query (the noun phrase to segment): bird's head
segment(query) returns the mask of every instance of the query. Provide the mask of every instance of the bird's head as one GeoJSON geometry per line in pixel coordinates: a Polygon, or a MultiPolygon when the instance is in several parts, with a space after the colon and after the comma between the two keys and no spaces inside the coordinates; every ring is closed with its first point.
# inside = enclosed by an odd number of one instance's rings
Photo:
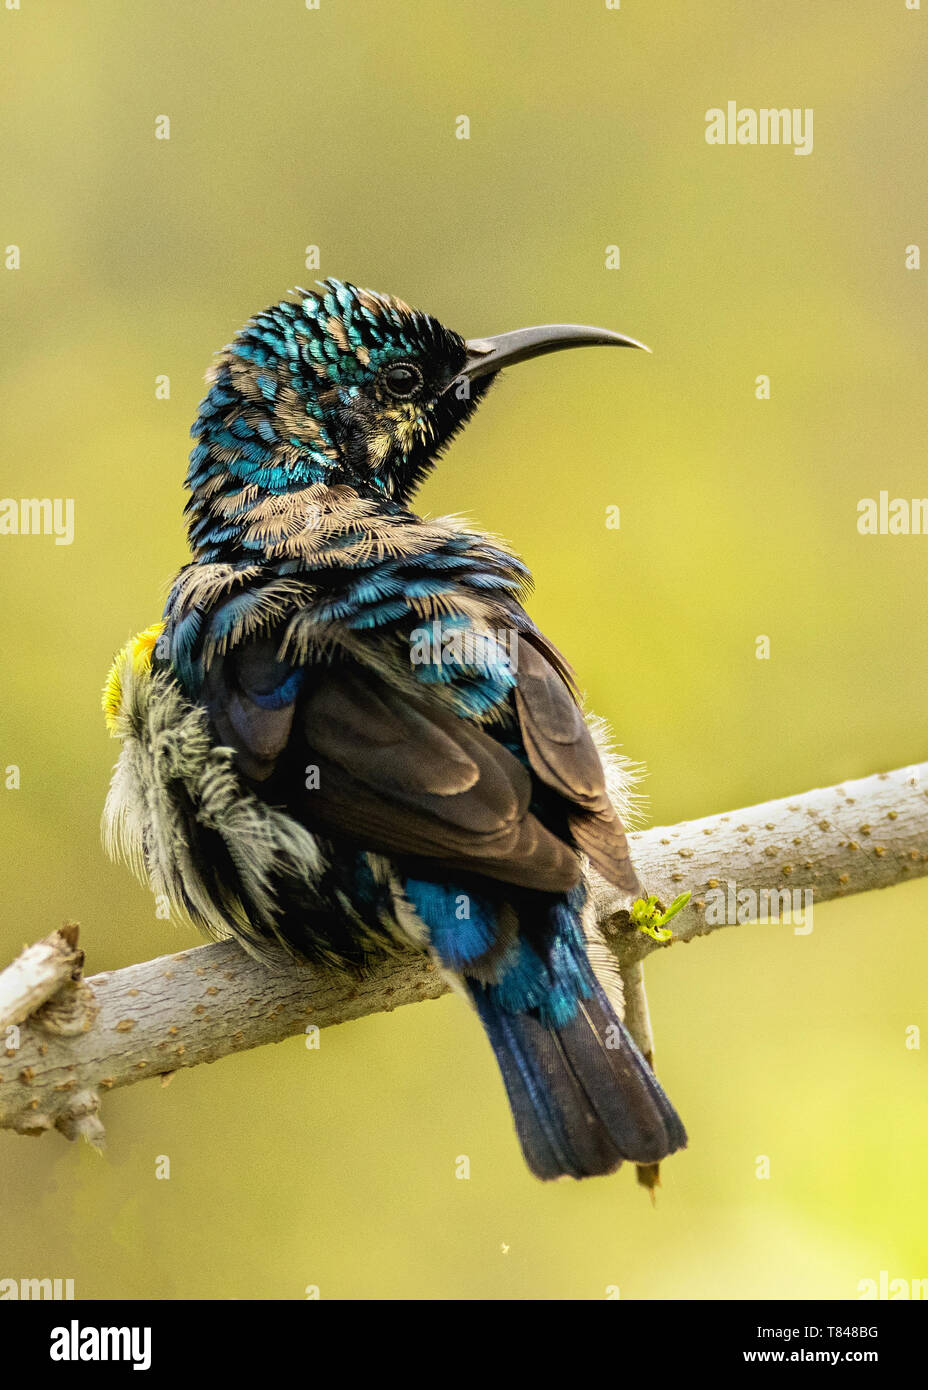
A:
{"type": "Polygon", "coordinates": [[[221,353],[209,374],[210,388],[192,432],[198,443],[192,454],[188,482],[195,495],[211,495],[228,486],[253,487],[264,493],[285,493],[315,482],[343,483],[405,503],[502,368],[550,351],[587,344],[643,346],[610,331],[564,324],[527,329],[470,342],[398,299],[329,279],[314,292],[299,291],[299,300],[282,302],[255,316],[221,353]]]}

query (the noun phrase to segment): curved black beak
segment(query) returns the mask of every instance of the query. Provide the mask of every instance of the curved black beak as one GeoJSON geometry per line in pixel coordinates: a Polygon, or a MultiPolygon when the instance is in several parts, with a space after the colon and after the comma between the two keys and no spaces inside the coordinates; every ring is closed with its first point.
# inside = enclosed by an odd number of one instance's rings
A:
{"type": "Polygon", "coordinates": [[[578,325],[543,325],[513,331],[485,339],[467,340],[466,345],[467,357],[459,375],[471,381],[535,357],[569,348],[585,346],[614,346],[635,348],[650,352],[645,345],[629,337],[601,328],[578,325]]]}

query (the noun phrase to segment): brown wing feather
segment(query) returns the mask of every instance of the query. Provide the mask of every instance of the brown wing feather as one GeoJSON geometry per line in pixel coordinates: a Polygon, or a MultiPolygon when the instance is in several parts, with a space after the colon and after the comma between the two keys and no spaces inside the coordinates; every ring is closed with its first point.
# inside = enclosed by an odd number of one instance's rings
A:
{"type": "Polygon", "coordinates": [[[204,684],[203,698],[221,742],[236,749],[240,768],[252,781],[265,782],[275,771],[277,760],[290,739],[294,717],[294,704],[288,704],[277,710],[267,710],[248,697],[248,692],[260,694],[271,690],[281,678],[275,643],[262,639],[245,647],[241,653],[211,662],[204,684]]]}
{"type": "Polygon", "coordinates": [[[312,757],[318,754],[320,787],[306,794],[305,811],[309,822],[348,834],[372,848],[427,857],[519,885],[550,891],[567,891],[580,877],[577,856],[530,813],[531,779],[524,766],[495,739],[443,709],[394,690],[370,675],[335,669],[327,673],[305,701],[299,714],[312,757]]]}
{"type": "Polygon", "coordinates": [[[425,698],[396,691],[373,673],[342,666],[315,668],[307,694],[279,710],[266,710],[249,696],[274,690],[287,670],[277,661],[275,644],[269,640],[250,643],[243,651],[212,662],[203,696],[221,740],[236,750],[241,770],[254,781],[267,781],[298,730],[307,761],[319,766],[319,787],[302,792],[297,812],[309,827],[322,834],[351,836],[368,849],[436,859],[443,867],[465,869],[520,886],[551,892],[565,892],[577,882],[581,868],[574,849],[543,826],[529,810],[532,780],[523,764],[494,738],[425,698]]]}
{"type": "Polygon", "coordinates": [[[555,651],[550,662],[537,646],[520,640],[516,695],[516,703],[524,744],[534,773],[578,809],[568,817],[572,838],[602,876],[628,893],[641,894],[641,886],[631,861],[624,828],[608,797],[603,766],[587,725],[560,670],[562,662],[555,651]]]}

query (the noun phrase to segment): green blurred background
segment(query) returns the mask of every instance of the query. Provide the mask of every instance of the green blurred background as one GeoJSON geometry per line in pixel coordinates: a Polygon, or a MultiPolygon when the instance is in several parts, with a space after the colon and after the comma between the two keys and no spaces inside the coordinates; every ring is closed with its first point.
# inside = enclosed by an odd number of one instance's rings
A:
{"type": "MultiPolygon", "coordinates": [[[[472,337],[546,320],[601,323],[647,340],[655,354],[571,353],[517,369],[496,390],[423,492],[429,512],[460,511],[512,540],[538,577],[533,616],[572,657],[592,706],[611,720],[627,753],[648,763],[649,819],[668,824],[923,759],[928,538],[858,535],[858,498],[926,495],[925,271],[905,270],[905,246],[928,240],[924,100],[927,16],[893,3],[623,3],[333,0],[111,2],[22,0],[21,12],[0,11],[3,171],[0,244],[21,246],[21,269],[2,272],[2,495],[74,498],[75,542],[0,537],[0,764],[22,767],[21,790],[0,790],[4,884],[0,960],[70,917],[81,921],[89,974],[192,945],[189,931],[155,918],[151,896],[101,853],[97,824],[116,747],[103,732],[98,693],[114,648],[155,618],[186,549],[181,513],[188,435],[210,357],[250,315],[316,275],[303,264],[307,245],[320,247],[321,271],[401,296],[472,337]],[[705,110],[737,103],[815,108],[814,153],[706,145],[705,110]],[[155,140],[155,116],[171,116],[171,140],[155,140]],[[759,373],[772,377],[771,400],[754,399],[759,373]],[[771,660],[755,659],[757,635],[771,637],[771,660]],[[471,117],[470,141],[454,138],[458,115],[471,117]],[[606,529],[606,506],[621,507],[621,530],[606,529]],[[154,398],[160,373],[170,375],[171,400],[154,398]],[[621,247],[621,269],[605,269],[607,246],[621,247]]],[[[809,938],[777,925],[726,932],[653,960],[648,977],[661,1073],[691,1132],[691,1149],[668,1163],[655,1210],[626,1170],[612,1179],[541,1186],[524,1169],[490,1047],[456,997],[327,1031],[317,1053],[296,1040],[106,1097],[107,1152],[1,1134],[0,1277],[73,1276],[79,1296],[298,1298],[313,1284],[328,1298],[602,1298],[613,1284],[625,1298],[856,1297],[859,1279],[928,1276],[928,1104],[923,1053],[904,1049],[904,1028],[924,1022],[927,882],[819,908],[809,938]],[[471,1180],[455,1180],[456,1155],[471,1156],[471,1180]],[[160,1154],[171,1156],[171,1180],[154,1179],[160,1154]],[[770,1180],[754,1177],[759,1154],[771,1159],[770,1180]]]]}

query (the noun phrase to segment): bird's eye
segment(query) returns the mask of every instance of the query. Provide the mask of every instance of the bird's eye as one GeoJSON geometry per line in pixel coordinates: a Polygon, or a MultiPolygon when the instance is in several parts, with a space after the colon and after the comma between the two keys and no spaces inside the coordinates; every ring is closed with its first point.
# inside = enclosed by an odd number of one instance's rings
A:
{"type": "Polygon", "coordinates": [[[421,386],[423,381],[422,375],[418,368],[412,364],[403,362],[391,365],[383,371],[382,379],[389,393],[397,399],[409,399],[414,396],[421,386]]]}

